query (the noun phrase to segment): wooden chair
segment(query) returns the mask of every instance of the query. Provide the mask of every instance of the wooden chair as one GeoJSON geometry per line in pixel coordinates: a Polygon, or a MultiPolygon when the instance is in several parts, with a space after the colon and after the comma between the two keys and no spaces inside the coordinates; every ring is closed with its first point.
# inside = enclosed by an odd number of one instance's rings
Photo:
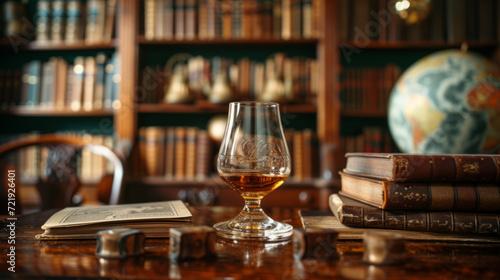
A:
{"type": "MultiPolygon", "coordinates": [[[[109,204],[120,204],[122,197],[122,187],[124,175],[124,160],[130,149],[130,142],[122,141],[117,144],[117,149],[113,150],[103,145],[94,143],[81,137],[69,136],[65,136],[57,134],[46,134],[35,138],[25,138],[7,143],[0,147],[0,190],[0,201],[5,201],[4,206],[0,213],[7,209],[8,191],[8,169],[13,170],[13,164],[8,162],[9,155],[14,152],[35,145],[49,147],[49,153],[45,165],[46,175],[44,179],[39,178],[36,183],[36,187],[40,195],[41,205],[41,210],[56,208],[62,208],[74,205],[72,202],[74,197],[81,185],[79,180],[76,175],[76,159],[77,151],[83,148],[87,148],[92,153],[103,156],[112,163],[114,167],[114,171],[113,175],[105,175],[98,186],[98,199],[103,202],[109,204]]],[[[17,171],[15,184],[19,184],[20,171],[17,171]]],[[[21,209],[18,202],[16,210],[21,209]]],[[[21,212],[16,211],[18,215],[21,212]]]]}

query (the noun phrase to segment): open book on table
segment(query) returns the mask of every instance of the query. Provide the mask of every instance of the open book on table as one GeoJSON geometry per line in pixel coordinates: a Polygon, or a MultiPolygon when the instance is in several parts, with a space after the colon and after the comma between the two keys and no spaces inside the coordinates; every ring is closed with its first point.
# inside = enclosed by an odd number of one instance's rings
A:
{"type": "Polygon", "coordinates": [[[192,219],[192,215],[189,210],[181,200],[130,204],[79,207],[67,207],[57,212],[48,219],[42,227],[45,232],[37,236],[38,239],[92,239],[96,238],[96,233],[100,230],[117,227],[126,227],[141,230],[147,238],[161,238],[169,236],[169,229],[173,227],[184,227],[193,225],[192,219]]]}

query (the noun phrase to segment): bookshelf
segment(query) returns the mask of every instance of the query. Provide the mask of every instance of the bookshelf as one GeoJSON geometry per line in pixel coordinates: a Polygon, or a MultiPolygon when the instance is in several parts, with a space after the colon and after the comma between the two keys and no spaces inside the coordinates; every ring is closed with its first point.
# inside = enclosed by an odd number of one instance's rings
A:
{"type": "MultiPolygon", "coordinates": [[[[21,63],[40,57],[44,60],[51,56],[60,54],[71,60],[80,55],[85,56],[103,52],[109,55],[116,53],[120,60],[119,72],[121,79],[118,97],[120,106],[116,108],[75,111],[69,109],[21,108],[0,109],[0,118],[10,121],[27,118],[88,118],[95,122],[110,118],[112,134],[121,139],[127,139],[134,144],[134,150],[128,162],[129,174],[133,174],[140,142],[139,132],[142,127],[153,126],[169,127],[182,126],[198,126],[201,130],[212,116],[227,113],[227,104],[214,104],[202,98],[188,104],[170,104],[163,102],[142,102],[139,97],[144,67],[158,67],[162,70],[168,59],[178,53],[185,52],[208,59],[218,56],[237,62],[244,56],[251,61],[262,62],[275,53],[282,52],[289,57],[302,57],[315,60],[317,69],[317,91],[313,102],[281,102],[281,113],[295,117],[289,120],[301,128],[311,128],[316,134],[321,154],[333,153],[333,158],[320,162],[318,176],[299,180],[290,177],[283,189],[291,188],[281,201],[306,201],[305,205],[326,208],[324,197],[338,188],[337,172],[343,167],[347,138],[354,139],[374,127],[386,127],[386,109],[366,107],[361,109],[345,108],[342,93],[345,88],[343,74],[346,68],[382,68],[386,66],[385,60],[400,65],[402,71],[415,60],[429,53],[446,48],[459,48],[463,41],[453,41],[444,37],[440,40],[433,40],[429,37],[418,39],[377,34],[361,44],[351,33],[355,26],[364,26],[362,22],[354,22],[354,4],[344,5],[352,1],[342,0],[335,1],[325,0],[310,1],[316,5],[314,22],[316,32],[315,36],[283,36],[270,33],[266,35],[224,35],[221,29],[221,34],[212,36],[196,36],[177,38],[173,29],[171,37],[146,34],[145,9],[150,1],[122,0],[116,2],[114,32],[111,40],[104,42],[38,42],[34,34],[17,40],[20,54],[17,59],[12,58],[10,64],[21,63]],[[345,52],[361,50],[360,55],[354,53],[352,62],[347,63],[345,52]],[[332,177],[324,176],[331,173],[332,177]]],[[[197,195],[217,181],[216,176],[195,180],[130,175],[126,188],[129,200],[185,198],[190,189],[197,195]]],[[[487,39],[466,39],[469,48],[489,55],[500,46],[498,36],[487,39]]],[[[0,42],[0,50],[10,50],[0,55],[3,58],[14,53],[10,40],[3,38],[0,42]]],[[[232,192],[217,184],[221,192],[220,198],[213,198],[219,205],[225,199],[232,200],[225,194],[232,192]]],[[[199,0],[198,3],[220,3],[223,7],[237,1],[199,0]]],[[[375,3],[374,10],[379,11],[384,1],[355,0],[357,8],[360,1],[375,3]]],[[[282,0],[284,4],[302,3],[295,0],[282,0]]],[[[360,149],[361,144],[350,143],[348,147],[360,149]]],[[[156,3],[176,3],[176,0],[163,0],[156,3]]],[[[272,198],[272,204],[280,205],[278,198],[272,198]]],[[[410,32],[400,24],[401,32],[410,32]]],[[[224,21],[224,12],[221,12],[219,20],[224,21]]],[[[365,24],[372,18],[364,16],[365,24]]],[[[178,3],[192,3],[185,0],[178,3]]],[[[255,4],[260,1],[247,1],[255,4]]],[[[214,143],[213,150],[218,149],[214,143]]],[[[268,3],[275,1],[261,1],[268,3]]]]}

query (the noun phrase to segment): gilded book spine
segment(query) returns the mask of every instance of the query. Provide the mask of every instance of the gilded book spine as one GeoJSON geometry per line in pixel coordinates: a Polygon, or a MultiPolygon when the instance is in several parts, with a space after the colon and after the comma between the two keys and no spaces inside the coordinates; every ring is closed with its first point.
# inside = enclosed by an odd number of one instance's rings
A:
{"type": "Polygon", "coordinates": [[[462,212],[428,211],[391,211],[379,209],[375,207],[363,204],[345,197],[334,194],[330,196],[329,203],[330,208],[341,223],[347,226],[370,228],[377,228],[434,232],[460,234],[500,235],[499,227],[500,221],[500,215],[497,213],[493,214],[462,212]]]}
{"type": "Polygon", "coordinates": [[[359,227],[422,231],[446,233],[461,234],[472,234],[499,235],[499,230],[500,216],[496,214],[484,214],[456,212],[436,212],[386,211],[381,209],[343,206],[340,215],[340,222],[345,225],[359,227]]]}
{"type": "Polygon", "coordinates": [[[403,209],[420,210],[445,211],[495,212],[500,212],[500,188],[499,184],[470,184],[464,183],[460,184],[446,183],[407,183],[401,184],[385,181],[384,183],[384,190],[385,202],[382,208],[399,210],[403,209]]]}
{"type": "Polygon", "coordinates": [[[406,181],[415,180],[433,182],[500,182],[500,156],[488,155],[481,156],[459,155],[395,155],[393,158],[394,163],[393,165],[394,181],[406,181]]]}

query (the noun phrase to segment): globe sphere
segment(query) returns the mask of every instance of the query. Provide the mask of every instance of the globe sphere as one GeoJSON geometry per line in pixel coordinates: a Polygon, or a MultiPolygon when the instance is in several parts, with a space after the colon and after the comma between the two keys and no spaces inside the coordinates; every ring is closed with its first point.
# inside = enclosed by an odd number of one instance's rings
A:
{"type": "Polygon", "coordinates": [[[411,153],[497,153],[500,148],[500,72],[498,67],[490,61],[477,54],[455,50],[444,50],[429,55],[419,60],[406,70],[400,77],[393,88],[388,106],[388,118],[389,128],[395,142],[402,152],[411,153]]]}

